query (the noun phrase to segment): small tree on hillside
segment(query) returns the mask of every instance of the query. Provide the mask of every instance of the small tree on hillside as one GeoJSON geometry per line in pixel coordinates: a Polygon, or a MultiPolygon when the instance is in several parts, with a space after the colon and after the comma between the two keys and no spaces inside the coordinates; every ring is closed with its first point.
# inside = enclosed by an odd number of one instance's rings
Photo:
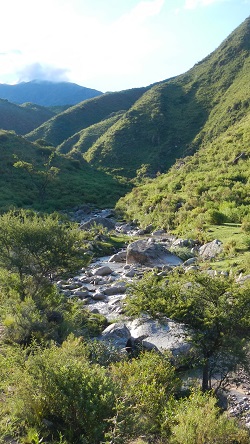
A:
{"type": "Polygon", "coordinates": [[[250,292],[249,285],[239,286],[231,279],[220,276],[212,277],[205,273],[186,273],[179,270],[166,278],[160,277],[153,274],[146,275],[142,280],[132,284],[129,289],[129,294],[126,300],[126,310],[129,315],[137,315],[144,313],[156,318],[168,317],[178,322],[184,323],[189,329],[193,346],[198,352],[201,359],[203,374],[202,388],[204,392],[210,388],[209,380],[214,362],[218,359],[222,362],[225,371],[232,370],[245,356],[244,350],[246,339],[250,337],[250,292]]]}
{"type": "Polygon", "coordinates": [[[16,168],[24,170],[28,175],[33,185],[37,190],[38,194],[39,202],[43,204],[47,196],[48,188],[51,182],[53,182],[57,176],[60,170],[56,167],[51,164],[55,155],[54,153],[51,153],[48,158],[41,167],[37,167],[34,163],[28,162],[21,160],[16,157],[16,161],[13,166],[16,168]]]}

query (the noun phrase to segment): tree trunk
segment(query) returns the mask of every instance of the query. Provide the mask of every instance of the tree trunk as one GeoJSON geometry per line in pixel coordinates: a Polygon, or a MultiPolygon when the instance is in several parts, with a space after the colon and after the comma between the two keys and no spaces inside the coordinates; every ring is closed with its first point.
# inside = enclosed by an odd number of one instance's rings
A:
{"type": "Polygon", "coordinates": [[[209,359],[210,358],[206,357],[204,359],[203,369],[202,382],[202,391],[204,392],[209,390],[209,359]]]}

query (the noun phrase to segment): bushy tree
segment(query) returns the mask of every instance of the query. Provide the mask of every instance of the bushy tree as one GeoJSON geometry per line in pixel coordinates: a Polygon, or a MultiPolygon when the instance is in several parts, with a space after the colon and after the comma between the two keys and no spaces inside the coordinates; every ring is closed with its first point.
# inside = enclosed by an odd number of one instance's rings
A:
{"type": "Polygon", "coordinates": [[[144,312],[155,318],[166,316],[178,322],[184,323],[188,327],[192,343],[199,355],[203,370],[203,378],[202,387],[204,391],[208,389],[213,365],[218,361],[224,368],[224,373],[236,366],[236,363],[244,359],[244,347],[250,335],[250,293],[249,285],[239,286],[231,279],[220,276],[211,277],[207,272],[186,273],[181,269],[165,278],[158,276],[153,273],[147,275],[141,280],[132,284],[129,290],[129,294],[126,300],[126,311],[131,315],[138,315],[144,312]]]}
{"type": "Polygon", "coordinates": [[[59,274],[72,270],[76,270],[87,263],[87,257],[84,253],[84,246],[81,231],[73,224],[63,222],[58,215],[39,215],[35,213],[22,210],[13,210],[3,214],[0,218],[0,266],[19,274],[21,282],[25,276],[31,276],[38,282],[45,278],[55,277],[59,274]]]}
{"type": "MultiPolygon", "coordinates": [[[[36,188],[38,195],[39,203],[43,204],[47,196],[48,188],[50,184],[54,181],[57,176],[59,172],[59,168],[52,165],[53,159],[55,156],[54,152],[51,153],[51,149],[47,148],[49,155],[47,160],[39,167],[33,163],[18,159],[16,155],[16,161],[13,166],[16,168],[24,170],[28,175],[30,179],[32,185],[36,188]]],[[[47,151],[43,148],[43,154],[47,151]]]]}

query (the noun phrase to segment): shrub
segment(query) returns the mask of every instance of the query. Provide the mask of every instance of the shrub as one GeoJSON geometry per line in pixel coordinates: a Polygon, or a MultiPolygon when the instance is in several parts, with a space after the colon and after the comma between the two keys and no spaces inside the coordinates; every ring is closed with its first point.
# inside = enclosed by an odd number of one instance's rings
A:
{"type": "Polygon", "coordinates": [[[191,396],[178,402],[173,418],[174,425],[171,429],[171,437],[169,441],[170,444],[214,444],[245,444],[249,443],[249,435],[247,431],[239,428],[239,426],[234,421],[227,418],[225,414],[221,414],[218,407],[216,405],[216,398],[207,393],[203,394],[200,392],[194,392],[191,396]]]}
{"type": "Polygon", "coordinates": [[[80,341],[69,340],[60,348],[54,345],[44,350],[34,347],[28,357],[14,370],[16,375],[16,384],[9,396],[6,388],[7,397],[6,401],[10,409],[9,414],[10,429],[20,438],[29,436],[32,429],[41,442],[43,440],[50,443],[58,443],[61,435],[68,444],[99,444],[103,438],[108,426],[106,419],[112,416],[115,395],[114,384],[104,368],[96,364],[90,364],[86,357],[85,346],[80,341]]]}
{"type": "Polygon", "coordinates": [[[245,233],[249,234],[250,232],[250,215],[248,215],[243,218],[241,226],[241,230],[245,233]]]}
{"type": "Polygon", "coordinates": [[[118,395],[116,405],[116,414],[113,420],[113,428],[109,435],[112,443],[118,444],[126,442],[126,439],[136,438],[141,435],[152,436],[168,435],[168,423],[164,419],[165,410],[169,401],[180,386],[180,382],[176,376],[174,367],[171,365],[169,357],[152,351],[140,354],[138,358],[125,362],[114,364],[111,369],[112,376],[118,387],[118,395]]]}
{"type": "Polygon", "coordinates": [[[220,225],[224,223],[226,220],[226,219],[225,215],[221,212],[214,209],[209,209],[205,214],[205,218],[208,224],[220,225]]]}

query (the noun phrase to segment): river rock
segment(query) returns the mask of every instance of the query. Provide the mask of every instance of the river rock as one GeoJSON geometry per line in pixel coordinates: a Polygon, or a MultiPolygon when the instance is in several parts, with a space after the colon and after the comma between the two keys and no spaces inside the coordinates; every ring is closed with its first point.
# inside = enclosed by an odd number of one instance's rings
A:
{"type": "Polygon", "coordinates": [[[93,275],[96,276],[105,276],[109,275],[113,272],[110,267],[106,266],[101,266],[103,267],[98,267],[98,268],[93,270],[93,275]]]}
{"type": "Polygon", "coordinates": [[[125,262],[126,260],[126,251],[124,250],[125,251],[121,251],[113,255],[109,258],[109,262],[125,262]]]}
{"type": "Polygon", "coordinates": [[[130,333],[133,338],[142,338],[142,344],[144,348],[149,349],[156,348],[159,350],[170,350],[175,356],[183,353],[187,353],[190,348],[190,344],[188,341],[188,332],[184,325],[175,322],[167,318],[161,321],[155,320],[146,317],[144,318],[137,319],[126,324],[129,329],[130,333]]]}
{"type": "Polygon", "coordinates": [[[133,226],[127,223],[123,223],[125,224],[116,225],[116,231],[117,231],[124,234],[129,234],[134,228],[133,226]]]}
{"type": "Polygon", "coordinates": [[[108,326],[102,333],[102,337],[101,335],[102,340],[109,341],[107,342],[112,342],[115,346],[125,348],[128,339],[131,335],[129,330],[125,324],[123,323],[115,323],[108,326]]]}
{"type": "Polygon", "coordinates": [[[151,241],[150,240],[139,240],[132,243],[128,246],[127,251],[127,256],[126,260],[127,264],[139,264],[144,265],[150,267],[161,267],[165,265],[169,265],[176,266],[181,265],[183,262],[179,257],[173,254],[162,245],[151,241]]]}
{"type": "Polygon", "coordinates": [[[97,225],[100,225],[109,230],[114,230],[115,228],[115,223],[111,220],[104,217],[98,216],[92,218],[86,222],[85,222],[80,225],[80,229],[84,230],[88,230],[97,225]]]}
{"type": "Polygon", "coordinates": [[[93,300],[98,301],[102,301],[106,299],[106,295],[104,293],[100,292],[95,292],[97,293],[93,293],[91,296],[93,300]]]}
{"type": "Polygon", "coordinates": [[[119,284],[113,285],[109,287],[102,289],[105,295],[110,296],[120,294],[122,294],[126,292],[126,285],[125,283],[121,283],[119,284]]]}
{"type": "Polygon", "coordinates": [[[197,263],[197,258],[195,257],[193,257],[188,259],[183,263],[184,268],[185,267],[189,267],[191,265],[195,265],[193,264],[197,263]]]}
{"type": "Polygon", "coordinates": [[[195,243],[195,241],[191,239],[183,239],[179,238],[175,240],[174,240],[172,244],[173,247],[181,247],[179,248],[187,247],[191,248],[194,247],[195,243]]]}
{"type": "Polygon", "coordinates": [[[157,230],[152,232],[152,236],[161,236],[167,233],[165,231],[164,229],[159,229],[157,230]]]}
{"type": "Polygon", "coordinates": [[[74,290],[72,293],[73,296],[77,296],[78,298],[83,299],[87,298],[91,296],[91,293],[87,290],[74,290]]]}

